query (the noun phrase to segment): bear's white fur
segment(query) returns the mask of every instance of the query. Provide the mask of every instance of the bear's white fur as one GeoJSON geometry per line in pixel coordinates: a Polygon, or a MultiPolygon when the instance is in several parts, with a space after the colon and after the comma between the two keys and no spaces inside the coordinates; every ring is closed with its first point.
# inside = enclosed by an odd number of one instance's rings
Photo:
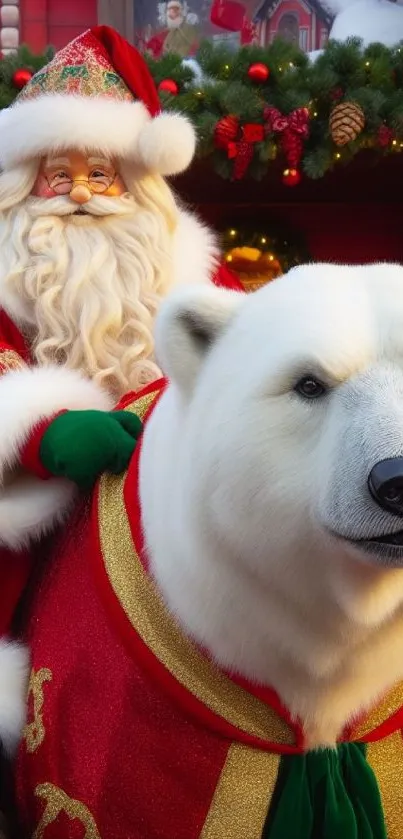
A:
{"type": "Polygon", "coordinates": [[[353,540],[376,537],[403,529],[403,519],[382,510],[371,497],[367,483],[369,473],[377,461],[403,454],[403,267],[383,264],[360,267],[318,265],[300,267],[254,294],[248,296],[206,287],[181,289],[164,304],[156,326],[159,361],[172,382],[146,425],[141,461],[140,486],[144,528],[152,572],[168,606],[185,630],[223,666],[274,688],[293,715],[303,721],[308,747],[334,745],[345,724],[376,703],[380,696],[403,677],[403,548],[366,550],[353,540]],[[320,398],[309,401],[295,391],[296,382],[306,375],[318,377],[330,389],[320,398]]]}

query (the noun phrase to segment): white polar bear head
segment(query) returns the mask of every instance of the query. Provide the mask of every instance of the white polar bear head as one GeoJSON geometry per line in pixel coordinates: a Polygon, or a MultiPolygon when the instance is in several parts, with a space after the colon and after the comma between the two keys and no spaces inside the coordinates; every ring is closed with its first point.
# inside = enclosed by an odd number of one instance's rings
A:
{"type": "MultiPolygon", "coordinates": [[[[158,321],[156,335],[159,359],[171,383],[152,416],[145,434],[141,473],[141,492],[145,533],[153,571],[169,605],[185,627],[222,664],[275,686],[297,710],[295,666],[303,664],[321,686],[346,660],[346,650],[372,632],[394,620],[403,603],[403,267],[387,263],[355,268],[321,264],[299,267],[250,296],[209,288],[188,288],[165,302],[158,321]]],[[[403,672],[403,642],[397,667],[403,672]]],[[[376,646],[371,635],[371,656],[376,646]]]]}

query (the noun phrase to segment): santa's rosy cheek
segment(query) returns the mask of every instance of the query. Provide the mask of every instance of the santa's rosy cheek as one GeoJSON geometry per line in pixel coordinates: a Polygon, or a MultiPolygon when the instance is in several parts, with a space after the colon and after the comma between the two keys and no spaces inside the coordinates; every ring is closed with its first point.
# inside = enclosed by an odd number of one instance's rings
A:
{"type": "Polygon", "coordinates": [[[55,196],[55,192],[50,188],[48,183],[45,177],[40,174],[37,179],[32,189],[31,194],[37,197],[46,198],[52,198],[55,196]]]}

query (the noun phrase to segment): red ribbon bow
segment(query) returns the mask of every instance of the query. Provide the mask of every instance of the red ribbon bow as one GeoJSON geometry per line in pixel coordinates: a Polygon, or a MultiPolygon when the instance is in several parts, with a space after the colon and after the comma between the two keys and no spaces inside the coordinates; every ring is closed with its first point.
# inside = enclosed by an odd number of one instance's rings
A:
{"type": "Polygon", "coordinates": [[[295,110],[288,115],[284,115],[274,107],[267,107],[264,112],[265,126],[266,133],[284,133],[287,129],[301,136],[305,140],[309,135],[309,112],[307,108],[300,108],[295,110]]]}
{"type": "Polygon", "coordinates": [[[298,168],[302,154],[303,146],[303,141],[309,137],[309,112],[307,108],[300,108],[295,110],[288,115],[284,115],[274,107],[269,106],[265,109],[264,114],[265,123],[264,128],[266,135],[273,133],[281,134],[281,145],[289,166],[292,168],[298,168]]]}

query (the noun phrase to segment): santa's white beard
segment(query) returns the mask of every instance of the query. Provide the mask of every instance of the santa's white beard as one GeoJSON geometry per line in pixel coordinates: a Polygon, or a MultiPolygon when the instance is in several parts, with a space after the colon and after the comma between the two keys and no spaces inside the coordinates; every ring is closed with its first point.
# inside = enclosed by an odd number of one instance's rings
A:
{"type": "Polygon", "coordinates": [[[184,15],[180,15],[174,18],[167,17],[167,27],[170,31],[171,30],[178,28],[182,25],[184,21],[184,15]]]}
{"type": "Polygon", "coordinates": [[[56,362],[81,371],[105,386],[118,398],[129,390],[137,390],[161,374],[154,361],[153,323],[160,301],[171,285],[171,238],[163,214],[139,208],[130,194],[119,198],[94,197],[84,206],[89,216],[71,215],[79,208],[66,196],[49,199],[28,198],[22,205],[4,212],[0,224],[0,289],[4,288],[7,299],[12,301],[11,313],[20,312],[20,326],[29,327],[33,358],[42,365],[56,362]]]}

